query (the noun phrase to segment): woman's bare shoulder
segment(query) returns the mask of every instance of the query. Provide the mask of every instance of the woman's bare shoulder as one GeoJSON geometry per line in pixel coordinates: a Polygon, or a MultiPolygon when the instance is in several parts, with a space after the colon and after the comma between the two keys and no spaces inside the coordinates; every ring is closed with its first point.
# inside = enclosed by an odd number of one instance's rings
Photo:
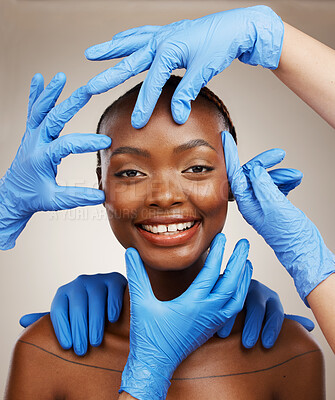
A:
{"type": "Polygon", "coordinates": [[[17,347],[21,347],[20,343],[21,344],[25,344],[37,346],[41,346],[42,348],[46,348],[51,351],[60,352],[63,350],[58,342],[51,321],[49,314],[44,316],[28,327],[23,330],[18,339],[17,343],[17,347]]]}
{"type": "Polygon", "coordinates": [[[58,378],[62,373],[54,358],[49,356],[51,353],[60,356],[62,351],[53,332],[51,321],[48,315],[42,318],[23,331],[16,343],[12,356],[6,392],[6,399],[17,399],[44,398],[48,397],[52,398],[58,394],[57,383],[58,378]]]}
{"type": "Polygon", "coordinates": [[[295,321],[285,319],[281,332],[273,351],[277,359],[283,358],[282,364],[278,364],[277,372],[278,376],[276,388],[280,398],[287,399],[303,398],[306,399],[325,399],[325,379],[324,360],[322,351],[313,334],[308,332],[302,325],[295,321]]]}
{"type": "Polygon", "coordinates": [[[225,339],[214,337],[187,358],[176,371],[173,378],[171,389],[176,390],[190,381],[197,394],[201,393],[202,387],[212,391],[215,398],[226,399],[232,398],[241,399],[266,399],[279,398],[292,399],[296,398],[313,399],[322,399],[324,395],[324,380],[323,357],[319,346],[311,334],[299,324],[290,320],[285,320],[279,338],[272,349],[263,348],[260,339],[253,349],[245,349],[242,344],[243,314],[239,319],[230,336],[225,339]],[[221,397],[215,397],[215,393],[222,393],[221,397]]]}
{"type": "Polygon", "coordinates": [[[52,325],[49,315],[42,318],[23,331],[17,342],[13,353],[8,382],[6,400],[17,399],[22,400],[36,398],[63,398],[67,396],[78,398],[94,399],[98,390],[101,399],[110,397],[110,393],[117,394],[123,369],[127,355],[120,352],[120,343],[106,332],[102,345],[98,347],[88,347],[87,353],[83,356],[76,355],[73,349],[65,350],[59,344],[52,325]]]}

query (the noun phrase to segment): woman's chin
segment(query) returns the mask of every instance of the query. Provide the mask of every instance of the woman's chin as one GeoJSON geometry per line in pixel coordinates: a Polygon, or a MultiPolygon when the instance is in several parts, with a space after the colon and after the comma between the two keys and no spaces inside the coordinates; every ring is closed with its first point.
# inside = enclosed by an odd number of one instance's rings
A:
{"type": "Polygon", "coordinates": [[[180,252],[165,252],[160,251],[159,257],[155,257],[154,253],[148,254],[140,254],[140,255],[145,266],[153,270],[165,272],[174,271],[182,271],[189,268],[194,265],[201,263],[201,268],[202,267],[206,257],[206,252],[199,252],[199,254],[180,254],[180,252]]]}

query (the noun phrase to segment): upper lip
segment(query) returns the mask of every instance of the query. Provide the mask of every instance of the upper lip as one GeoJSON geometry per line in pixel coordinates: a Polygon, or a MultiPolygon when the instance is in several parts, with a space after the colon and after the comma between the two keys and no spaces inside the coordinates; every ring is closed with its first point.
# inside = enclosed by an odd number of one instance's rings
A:
{"type": "Polygon", "coordinates": [[[189,222],[198,221],[201,219],[197,217],[178,215],[174,215],[172,216],[160,216],[154,217],[140,221],[135,223],[135,225],[165,225],[177,223],[184,223],[189,222]]]}

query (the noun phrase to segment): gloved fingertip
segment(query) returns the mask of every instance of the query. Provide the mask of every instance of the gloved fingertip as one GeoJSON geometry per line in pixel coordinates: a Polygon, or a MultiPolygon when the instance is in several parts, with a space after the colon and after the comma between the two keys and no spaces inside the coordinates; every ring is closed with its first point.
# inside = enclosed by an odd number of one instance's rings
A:
{"type": "Polygon", "coordinates": [[[310,332],[315,328],[315,325],[313,321],[308,318],[304,317],[298,315],[284,314],[285,319],[289,319],[297,322],[301,324],[304,328],[310,332]]]}
{"type": "Polygon", "coordinates": [[[93,58],[94,56],[94,54],[93,47],[90,47],[86,49],[84,53],[86,58],[89,60],[93,58]]]}
{"type": "Polygon", "coordinates": [[[143,128],[146,125],[147,121],[143,116],[144,115],[140,112],[136,111],[132,113],[131,120],[131,124],[135,129],[139,129],[143,128]]]}
{"type": "Polygon", "coordinates": [[[243,337],[242,335],[242,343],[245,348],[250,349],[254,347],[256,343],[256,341],[248,337],[243,337]]]}
{"type": "Polygon", "coordinates": [[[105,59],[103,57],[103,56],[110,48],[110,42],[106,42],[100,44],[91,46],[85,50],[85,57],[89,60],[94,60],[92,61],[99,60],[97,61],[105,59]]]}
{"type": "Polygon", "coordinates": [[[180,125],[184,124],[188,119],[191,111],[191,107],[189,103],[189,102],[176,101],[172,103],[171,108],[173,118],[176,123],[180,125]]]}
{"type": "Polygon", "coordinates": [[[235,319],[235,317],[231,324],[229,319],[224,326],[220,329],[217,331],[217,335],[221,338],[227,338],[230,334],[234,325],[235,319]]]}
{"type": "Polygon", "coordinates": [[[67,350],[71,348],[73,344],[71,335],[69,334],[64,333],[64,330],[60,330],[57,325],[53,323],[55,333],[59,343],[64,350],[67,350]]]}
{"type": "Polygon", "coordinates": [[[217,335],[221,338],[223,339],[228,337],[230,334],[230,330],[226,329],[222,329],[218,331],[217,330],[217,335]]]}
{"type": "Polygon", "coordinates": [[[263,347],[268,349],[273,347],[277,339],[281,329],[282,323],[278,324],[277,324],[271,328],[267,328],[267,324],[265,324],[265,326],[263,330],[261,338],[263,347]]]}
{"type": "Polygon", "coordinates": [[[87,351],[87,346],[85,346],[80,343],[79,343],[75,345],[74,346],[74,353],[75,351],[76,355],[81,356],[85,355],[87,351]]]}
{"type": "Polygon", "coordinates": [[[255,346],[259,336],[259,332],[260,332],[257,326],[256,326],[252,323],[250,324],[251,321],[256,321],[256,319],[251,319],[251,318],[247,316],[246,319],[242,334],[242,343],[245,348],[249,349],[255,346]]]}
{"type": "Polygon", "coordinates": [[[112,310],[108,310],[108,320],[110,323],[114,323],[119,319],[120,313],[121,310],[116,310],[114,306],[112,310]]]}
{"type": "Polygon", "coordinates": [[[109,136],[105,135],[101,135],[101,148],[106,148],[110,147],[111,143],[112,143],[112,139],[109,136]]]}
{"type": "Polygon", "coordinates": [[[72,346],[72,342],[71,342],[64,338],[60,339],[59,338],[59,342],[61,346],[64,350],[69,350],[72,346]]]}
{"type": "Polygon", "coordinates": [[[221,131],[221,138],[223,145],[224,145],[226,138],[226,137],[228,133],[227,131],[221,131]]]}
{"type": "Polygon", "coordinates": [[[90,344],[94,347],[99,347],[101,345],[102,341],[102,336],[98,335],[97,336],[92,338],[92,340],[90,340],[90,344]]]}
{"type": "Polygon", "coordinates": [[[37,82],[44,81],[44,78],[42,74],[40,73],[36,73],[33,77],[31,81],[32,86],[33,85],[37,85],[39,83],[37,82]]]}
{"type": "Polygon", "coordinates": [[[279,152],[277,153],[281,155],[280,156],[283,160],[286,156],[286,151],[280,148],[276,148],[276,150],[279,152]]]}
{"type": "Polygon", "coordinates": [[[220,246],[221,247],[225,247],[226,241],[226,236],[222,233],[218,233],[214,238],[211,243],[210,246],[210,251],[214,249],[214,247],[220,246]]]}
{"type": "Polygon", "coordinates": [[[24,328],[25,328],[30,325],[27,320],[25,315],[21,317],[19,321],[19,324],[24,328]]]}
{"type": "Polygon", "coordinates": [[[79,326],[78,325],[77,333],[72,332],[72,335],[74,335],[73,342],[73,348],[76,354],[80,356],[86,354],[88,346],[88,339],[84,332],[83,327],[79,328],[79,326]]]}
{"type": "Polygon", "coordinates": [[[272,332],[266,335],[262,336],[262,344],[264,348],[268,349],[273,347],[275,343],[276,339],[276,334],[275,336],[274,332],[272,332]]]}
{"type": "Polygon", "coordinates": [[[54,76],[53,80],[55,80],[59,82],[60,83],[65,83],[66,81],[66,77],[65,73],[61,72],[59,72],[54,76]]]}
{"type": "Polygon", "coordinates": [[[138,258],[138,254],[136,249],[132,248],[128,248],[126,251],[125,255],[127,268],[127,272],[129,275],[129,268],[130,266],[132,270],[136,266],[136,262],[138,258]]]}
{"type": "MultiPolygon", "coordinates": [[[[235,247],[235,249],[237,248],[241,251],[249,251],[250,247],[250,243],[249,242],[246,238],[241,238],[237,243],[235,247]]],[[[251,262],[248,259],[247,261],[248,265],[247,266],[252,268],[251,262]]]]}

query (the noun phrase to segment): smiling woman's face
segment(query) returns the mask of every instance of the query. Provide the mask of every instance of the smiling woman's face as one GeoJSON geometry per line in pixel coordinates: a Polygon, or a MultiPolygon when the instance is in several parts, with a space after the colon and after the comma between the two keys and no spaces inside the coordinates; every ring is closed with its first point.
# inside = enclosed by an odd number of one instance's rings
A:
{"type": "Polygon", "coordinates": [[[112,139],[112,146],[101,154],[101,187],[106,197],[105,205],[112,230],[119,241],[125,248],[132,247],[137,248],[145,265],[157,270],[182,270],[194,264],[206,251],[215,235],[222,230],[227,213],[228,191],[228,184],[220,133],[223,129],[222,120],[209,101],[199,96],[192,106],[192,111],[188,120],[184,125],[177,125],[171,117],[170,104],[174,88],[166,88],[163,93],[148,124],[142,130],[137,130],[132,127],[130,121],[137,94],[130,95],[115,107],[112,116],[107,117],[99,132],[109,135],[112,139]]]}

